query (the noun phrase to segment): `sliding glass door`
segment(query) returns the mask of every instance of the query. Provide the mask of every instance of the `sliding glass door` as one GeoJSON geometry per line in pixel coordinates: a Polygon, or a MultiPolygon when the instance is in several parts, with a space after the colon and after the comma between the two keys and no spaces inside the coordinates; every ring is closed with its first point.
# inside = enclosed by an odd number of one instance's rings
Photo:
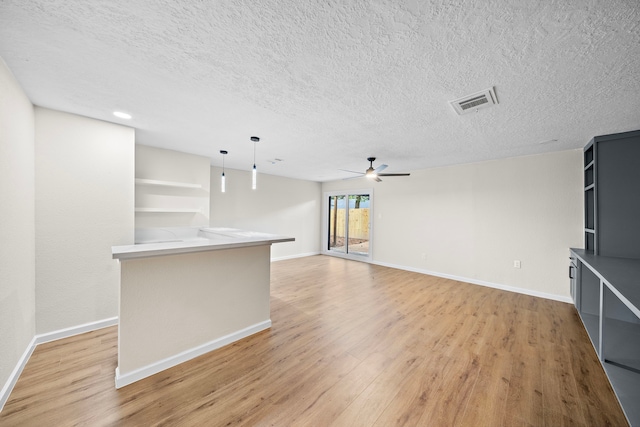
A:
{"type": "Polygon", "coordinates": [[[371,208],[372,202],[371,191],[359,191],[355,192],[334,192],[325,194],[325,225],[326,235],[325,248],[327,253],[335,255],[357,258],[370,258],[371,226],[371,208]]]}
{"type": "Polygon", "coordinates": [[[344,207],[346,199],[344,195],[335,195],[333,196],[329,196],[329,229],[328,250],[336,252],[346,253],[347,248],[345,242],[345,237],[346,233],[345,229],[346,217],[347,213],[344,207]]]}

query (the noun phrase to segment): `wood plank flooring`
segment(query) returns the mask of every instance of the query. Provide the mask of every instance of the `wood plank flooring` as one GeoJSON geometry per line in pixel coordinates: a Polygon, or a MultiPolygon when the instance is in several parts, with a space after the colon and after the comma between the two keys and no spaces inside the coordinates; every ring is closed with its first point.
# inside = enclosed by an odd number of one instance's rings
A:
{"type": "Polygon", "coordinates": [[[258,334],[116,391],[113,376],[117,361],[117,328],[113,327],[37,346],[0,417],[0,426],[400,426],[621,426],[628,425],[572,305],[419,274],[325,256],[303,258],[272,263],[271,329],[258,334]]]}

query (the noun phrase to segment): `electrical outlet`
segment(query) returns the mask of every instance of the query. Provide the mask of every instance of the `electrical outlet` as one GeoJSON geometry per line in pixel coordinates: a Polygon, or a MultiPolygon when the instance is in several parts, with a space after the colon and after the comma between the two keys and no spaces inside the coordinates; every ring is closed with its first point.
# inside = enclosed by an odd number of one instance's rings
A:
{"type": "Polygon", "coordinates": [[[521,261],[519,260],[514,260],[513,265],[514,268],[520,269],[521,267],[521,261]]]}
{"type": "Polygon", "coordinates": [[[421,259],[424,261],[428,260],[427,259],[427,257],[426,253],[422,253],[421,255],[421,259]]]}

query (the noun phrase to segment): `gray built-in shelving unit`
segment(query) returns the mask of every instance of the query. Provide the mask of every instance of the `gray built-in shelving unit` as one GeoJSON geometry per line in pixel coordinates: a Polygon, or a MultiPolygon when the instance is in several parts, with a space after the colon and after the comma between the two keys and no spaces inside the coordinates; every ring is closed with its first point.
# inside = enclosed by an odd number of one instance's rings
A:
{"type": "Polygon", "coordinates": [[[571,249],[572,264],[570,271],[572,296],[583,323],[631,426],[640,426],[640,156],[640,131],[594,137],[584,149],[585,249],[571,249]]]}
{"type": "Polygon", "coordinates": [[[596,255],[640,259],[640,131],[594,137],[584,149],[585,218],[585,250],[592,251],[596,255]]]}

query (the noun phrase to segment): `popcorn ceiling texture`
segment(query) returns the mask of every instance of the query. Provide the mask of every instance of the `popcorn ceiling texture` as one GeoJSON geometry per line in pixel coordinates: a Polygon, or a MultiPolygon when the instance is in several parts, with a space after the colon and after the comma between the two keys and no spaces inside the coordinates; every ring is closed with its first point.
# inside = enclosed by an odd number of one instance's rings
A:
{"type": "Polygon", "coordinates": [[[138,143],[210,156],[214,165],[221,166],[220,148],[230,151],[224,162],[227,168],[249,169],[254,151],[248,136],[261,136],[256,159],[260,172],[322,182],[352,176],[337,169],[366,170],[368,156],[378,156],[377,164],[387,163],[389,173],[583,147],[593,135],[640,129],[640,6],[635,0],[461,1],[301,1],[289,0],[222,1],[165,0],[141,1],[3,0],[0,4],[0,53],[34,104],[118,123],[110,112],[118,109],[132,113],[138,143]],[[473,114],[458,116],[447,102],[494,85],[500,104],[473,114]],[[275,158],[285,159],[272,165],[266,160],[275,158]]]}

